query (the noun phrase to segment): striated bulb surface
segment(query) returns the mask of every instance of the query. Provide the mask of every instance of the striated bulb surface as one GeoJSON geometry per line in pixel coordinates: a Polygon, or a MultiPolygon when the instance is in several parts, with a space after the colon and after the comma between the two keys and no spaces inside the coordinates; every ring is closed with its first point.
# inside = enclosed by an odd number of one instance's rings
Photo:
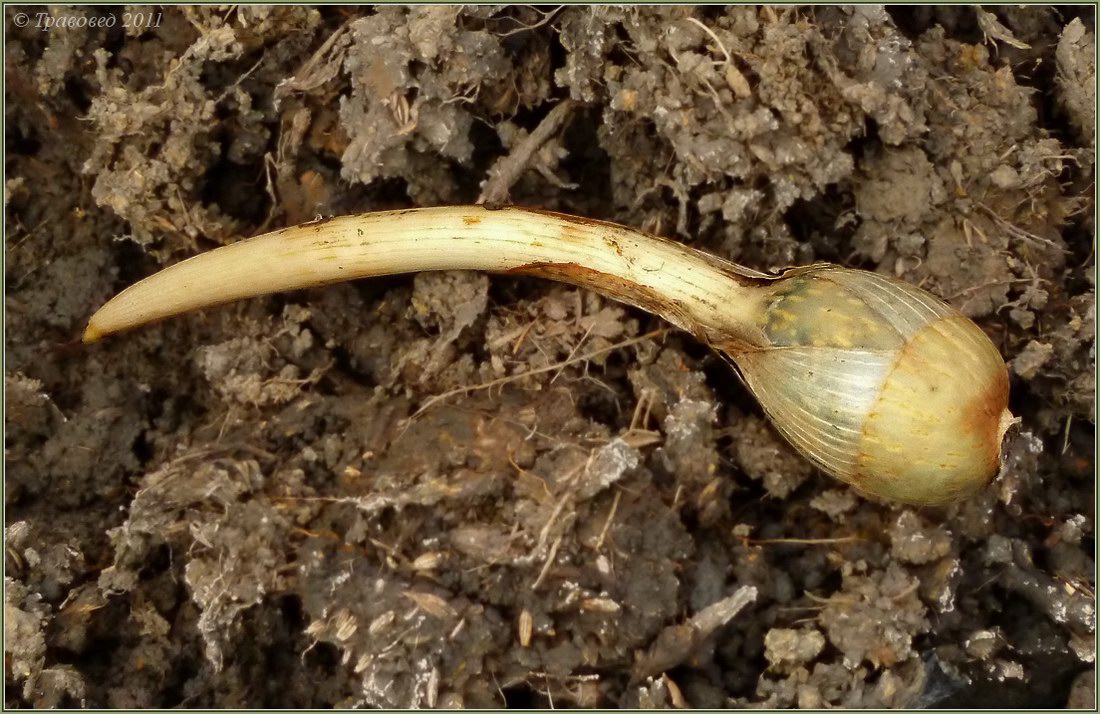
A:
{"type": "Polygon", "coordinates": [[[1002,437],[1013,419],[1008,410],[1008,373],[1002,358],[988,337],[968,318],[919,288],[875,274],[831,266],[813,266],[792,271],[770,285],[759,319],[765,345],[729,350],[746,380],[781,433],[821,468],[866,493],[913,504],[940,504],[964,498],[981,490],[999,471],[1002,437]]]}

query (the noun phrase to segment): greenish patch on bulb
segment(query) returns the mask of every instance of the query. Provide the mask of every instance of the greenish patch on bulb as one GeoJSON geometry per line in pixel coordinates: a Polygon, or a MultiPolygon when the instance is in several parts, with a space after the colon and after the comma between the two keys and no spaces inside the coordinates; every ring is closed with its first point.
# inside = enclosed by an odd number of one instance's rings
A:
{"type": "Polygon", "coordinates": [[[764,332],[774,347],[827,347],[858,350],[895,350],[903,345],[903,337],[859,296],[824,276],[812,273],[804,273],[776,282],[765,312],[764,332]]]}

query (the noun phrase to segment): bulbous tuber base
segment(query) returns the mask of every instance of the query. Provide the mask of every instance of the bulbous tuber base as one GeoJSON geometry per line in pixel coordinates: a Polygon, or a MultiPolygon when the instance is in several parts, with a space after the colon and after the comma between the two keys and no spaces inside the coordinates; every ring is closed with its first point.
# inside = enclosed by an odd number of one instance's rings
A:
{"type": "Polygon", "coordinates": [[[732,355],[779,431],[822,469],[870,495],[917,505],[942,504],[970,496],[982,489],[999,471],[1002,438],[1013,419],[1008,410],[1008,374],[1004,361],[991,341],[972,321],[923,290],[876,274],[827,265],[791,271],[771,287],[771,296],[760,322],[767,346],[740,350],[732,355]]]}

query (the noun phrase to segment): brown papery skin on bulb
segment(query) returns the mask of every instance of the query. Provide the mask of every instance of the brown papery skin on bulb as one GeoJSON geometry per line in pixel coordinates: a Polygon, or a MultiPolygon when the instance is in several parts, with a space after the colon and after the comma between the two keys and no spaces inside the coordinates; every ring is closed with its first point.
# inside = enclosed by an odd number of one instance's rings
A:
{"type": "Polygon", "coordinates": [[[853,475],[852,483],[858,488],[901,502],[936,506],[966,498],[982,490],[999,471],[1002,439],[1013,418],[1008,409],[1009,382],[1006,366],[990,341],[970,320],[960,315],[933,323],[913,337],[900,354],[866,423],[860,447],[859,469],[853,475]],[[897,439],[906,439],[905,448],[898,451],[897,439]]]}

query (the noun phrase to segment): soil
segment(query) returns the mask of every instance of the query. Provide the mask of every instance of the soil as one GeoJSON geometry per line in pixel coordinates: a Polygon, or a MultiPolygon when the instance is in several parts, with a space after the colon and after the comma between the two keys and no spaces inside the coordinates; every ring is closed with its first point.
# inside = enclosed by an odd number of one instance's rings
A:
{"type": "Polygon", "coordinates": [[[160,7],[138,27],[117,8],[6,7],[6,464],[5,701],[8,706],[211,707],[443,706],[958,707],[1092,706],[1095,694],[1095,20],[1092,7],[771,8],[265,7],[160,7]],[[535,279],[456,273],[396,277],[253,299],[84,346],[77,340],[90,313],[124,286],[199,251],[323,215],[481,200],[547,208],[639,227],[764,271],[821,259],[879,271],[926,287],[973,317],[1011,365],[1014,429],[1000,476],[980,497],[945,508],[914,509],[868,500],[817,472],[781,440],[729,366],[689,336],[593,293],[535,279]]]}

